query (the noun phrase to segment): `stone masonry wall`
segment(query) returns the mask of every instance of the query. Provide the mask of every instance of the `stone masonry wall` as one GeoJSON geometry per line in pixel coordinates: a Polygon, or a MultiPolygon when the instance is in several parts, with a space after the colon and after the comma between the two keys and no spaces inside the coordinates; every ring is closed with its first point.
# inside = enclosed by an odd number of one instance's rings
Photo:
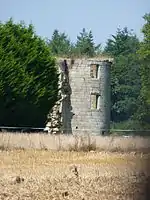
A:
{"type": "Polygon", "coordinates": [[[88,59],[81,60],[76,60],[69,73],[70,79],[70,86],[72,90],[71,99],[72,112],[74,113],[71,124],[72,124],[72,132],[76,132],[80,133],[85,132],[91,134],[101,134],[103,130],[106,131],[109,129],[110,119],[110,63],[104,60],[88,59]],[[97,78],[96,77],[92,78],[91,75],[91,69],[92,65],[98,65],[99,67],[97,78]],[[97,101],[97,106],[92,107],[92,97],[97,95],[98,97],[97,101]]]}
{"type": "MultiPolygon", "coordinates": [[[[110,72],[111,60],[101,59],[74,59],[76,60],[67,59],[66,62],[68,70],[67,76],[67,80],[66,85],[69,91],[63,100],[61,100],[61,105],[58,105],[60,112],[61,123],[62,122],[60,131],[64,133],[79,133],[98,134],[102,134],[104,130],[106,133],[109,129],[110,121],[110,72]]],[[[60,70],[62,67],[62,63],[63,59],[59,59],[60,70]]],[[[62,93],[64,96],[63,84],[62,85],[62,93]]],[[[61,70],[61,73],[64,74],[64,71],[61,70]]],[[[62,79],[60,83],[63,83],[62,79]]]]}

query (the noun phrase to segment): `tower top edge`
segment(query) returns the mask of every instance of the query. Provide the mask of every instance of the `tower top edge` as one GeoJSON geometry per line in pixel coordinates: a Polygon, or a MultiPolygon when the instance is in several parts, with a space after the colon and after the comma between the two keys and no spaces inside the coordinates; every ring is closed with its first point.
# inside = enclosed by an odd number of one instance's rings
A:
{"type": "Polygon", "coordinates": [[[73,58],[61,57],[57,57],[56,59],[58,62],[64,60],[71,61],[72,60],[81,61],[96,62],[113,62],[114,59],[111,57],[110,57],[106,56],[108,57],[104,56],[103,57],[99,57],[85,58],[87,57],[83,58],[73,58]]]}

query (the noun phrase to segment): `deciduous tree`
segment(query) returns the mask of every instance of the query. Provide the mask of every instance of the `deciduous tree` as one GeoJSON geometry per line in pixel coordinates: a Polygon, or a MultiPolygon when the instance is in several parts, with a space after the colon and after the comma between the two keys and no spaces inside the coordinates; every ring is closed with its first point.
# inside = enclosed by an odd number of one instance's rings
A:
{"type": "Polygon", "coordinates": [[[112,91],[111,89],[112,95],[111,94],[112,103],[112,109],[111,107],[112,115],[112,121],[121,121],[130,119],[137,109],[138,104],[137,101],[138,98],[140,93],[140,70],[139,72],[140,66],[138,56],[136,52],[139,47],[139,41],[136,36],[135,34],[134,34],[126,28],[122,29],[124,30],[119,29],[117,30],[116,35],[112,35],[112,39],[108,39],[107,44],[105,48],[105,53],[110,54],[113,58],[114,56],[114,61],[113,65],[111,69],[111,77],[112,91]]]}
{"type": "Polygon", "coordinates": [[[145,23],[142,30],[144,37],[143,41],[140,44],[140,48],[137,52],[140,59],[141,67],[140,66],[141,78],[141,83],[142,83],[140,99],[140,104],[136,115],[139,121],[143,124],[150,127],[150,88],[150,13],[146,14],[144,16],[145,23]]]}

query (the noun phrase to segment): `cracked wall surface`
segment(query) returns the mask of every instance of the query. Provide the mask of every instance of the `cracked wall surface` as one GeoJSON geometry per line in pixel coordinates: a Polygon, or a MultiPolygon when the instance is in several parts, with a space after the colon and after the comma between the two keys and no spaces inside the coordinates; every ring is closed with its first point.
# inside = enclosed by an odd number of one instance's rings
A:
{"type": "Polygon", "coordinates": [[[92,59],[74,59],[76,60],[68,59],[59,59],[58,62],[60,73],[60,100],[56,104],[50,114],[51,118],[49,118],[49,127],[47,123],[48,131],[54,133],[60,132],[69,134],[72,133],[76,133],[101,134],[104,132],[102,131],[108,132],[110,125],[110,75],[111,59],[99,59],[94,58],[92,59]],[[54,125],[52,125],[52,120],[53,122],[54,125]],[[55,118],[53,121],[52,118],[55,118]]]}

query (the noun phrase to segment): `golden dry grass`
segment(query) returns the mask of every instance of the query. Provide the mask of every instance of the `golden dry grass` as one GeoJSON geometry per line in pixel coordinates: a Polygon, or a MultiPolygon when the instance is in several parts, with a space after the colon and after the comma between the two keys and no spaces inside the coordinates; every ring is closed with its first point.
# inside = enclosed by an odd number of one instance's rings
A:
{"type": "MultiPolygon", "coordinates": [[[[2,134],[0,139],[1,143],[0,145],[7,148],[1,148],[0,155],[0,199],[23,200],[60,200],[64,199],[75,200],[118,200],[139,200],[150,199],[146,194],[146,188],[148,191],[147,179],[150,174],[148,167],[150,157],[150,153],[127,153],[107,152],[92,151],[90,152],[59,151],[55,150],[66,148],[70,149],[69,143],[72,142],[70,147],[76,147],[76,143],[82,143],[77,146],[86,146],[86,143],[95,145],[95,141],[94,138],[84,138],[86,142],[81,141],[76,137],[40,135],[36,134],[29,135],[13,134],[2,134]]],[[[136,141],[132,138],[124,138],[127,140],[122,140],[118,138],[111,142],[110,141],[109,147],[112,142],[114,146],[118,145],[120,149],[128,139],[128,144],[135,142],[137,148],[142,150],[144,145],[149,145],[148,140],[141,138],[136,138],[136,141]]],[[[112,147],[108,148],[109,138],[96,137],[96,148],[104,145],[102,149],[111,150],[112,147]]],[[[130,145],[125,149],[129,150],[130,145]]]]}
{"type": "Polygon", "coordinates": [[[10,133],[6,133],[0,133],[0,148],[3,149],[10,148],[8,149],[15,148],[32,149],[32,148],[36,149],[59,150],[72,150],[79,151],[84,150],[82,151],[95,150],[100,151],[104,150],[105,151],[126,152],[138,150],[141,151],[148,151],[150,148],[150,137],[130,137],[130,138],[110,136],[102,137],[104,136],[91,136],[83,134],[81,135],[55,135],[36,133],[32,134],[10,133]]]}

